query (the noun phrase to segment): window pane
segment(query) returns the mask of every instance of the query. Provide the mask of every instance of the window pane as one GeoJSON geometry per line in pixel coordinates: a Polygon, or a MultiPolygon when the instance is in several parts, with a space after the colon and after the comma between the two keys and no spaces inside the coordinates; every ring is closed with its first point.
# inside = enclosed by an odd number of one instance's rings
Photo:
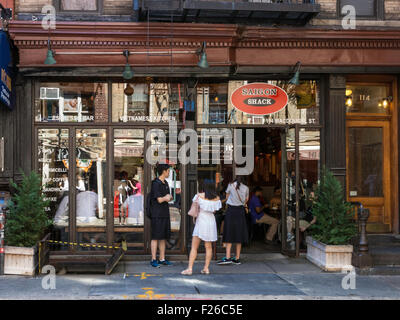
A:
{"type": "MultiPolygon", "coordinates": [[[[106,239],[105,227],[106,223],[106,197],[105,193],[106,189],[106,129],[80,129],[76,131],[76,184],[77,190],[76,205],[77,238],[79,243],[88,243],[105,245],[106,239]]],[[[104,248],[91,248],[79,247],[80,250],[104,250],[104,248]]]]}
{"type": "Polygon", "coordinates": [[[170,120],[174,120],[178,121],[180,111],[183,111],[184,102],[183,98],[184,88],[183,84],[169,83],[153,83],[149,84],[143,83],[128,84],[122,83],[114,83],[112,86],[112,115],[113,122],[138,122],[142,121],[149,122],[167,122],[170,120]]]}
{"type": "Polygon", "coordinates": [[[319,124],[319,110],[320,102],[318,81],[309,81],[303,81],[297,86],[289,84],[285,81],[264,81],[266,83],[280,87],[287,92],[289,100],[287,106],[280,111],[276,113],[268,115],[252,115],[244,113],[236,109],[230,101],[230,97],[236,89],[244,85],[251,83],[250,81],[230,81],[224,84],[204,84],[198,86],[197,95],[197,124],[216,124],[220,123],[235,124],[271,124],[281,125],[298,123],[303,124],[319,124]]]}
{"type": "Polygon", "coordinates": [[[169,203],[170,218],[171,226],[171,237],[167,242],[167,248],[173,250],[177,250],[181,248],[181,227],[183,222],[181,208],[182,193],[181,186],[182,179],[181,164],[177,160],[172,158],[170,152],[172,153],[178,150],[178,145],[172,141],[169,140],[169,134],[168,130],[160,130],[148,131],[147,139],[149,139],[151,144],[149,154],[146,154],[146,161],[152,164],[150,175],[151,181],[157,177],[156,168],[153,164],[157,162],[161,163],[166,162],[170,165],[170,176],[166,179],[170,188],[170,193],[173,198],[169,203]],[[164,142],[169,142],[165,146],[164,142]]]}
{"type": "Polygon", "coordinates": [[[96,11],[97,9],[97,0],[61,0],[61,10],[66,11],[76,11],[74,10],[81,11],[96,11]]]}
{"type": "Polygon", "coordinates": [[[360,113],[379,113],[388,114],[390,109],[389,107],[390,101],[388,100],[389,92],[389,88],[385,86],[373,85],[350,85],[352,84],[346,86],[346,106],[347,112],[351,113],[355,112],[360,113]]]}
{"type": "Polygon", "coordinates": [[[145,191],[144,178],[144,129],[119,129],[114,131],[114,181],[113,185],[114,205],[114,222],[115,242],[119,242],[124,238],[127,242],[129,250],[144,250],[144,195],[145,191]]]}
{"type": "Polygon", "coordinates": [[[35,120],[38,122],[108,122],[108,106],[107,83],[59,83],[41,83],[37,89],[35,103],[35,120]]]}
{"type": "Polygon", "coordinates": [[[351,197],[383,197],[383,183],[382,179],[383,171],[383,128],[349,128],[348,135],[349,133],[349,166],[348,170],[349,182],[349,191],[351,197]]]}
{"type": "MultiPolygon", "coordinates": [[[[39,129],[38,134],[38,171],[42,178],[43,192],[46,198],[50,201],[50,205],[46,209],[50,217],[54,222],[54,228],[52,234],[52,240],[61,241],[68,241],[68,221],[69,216],[68,195],[69,191],[68,174],[68,164],[69,150],[68,139],[69,133],[68,129],[39,129]]],[[[68,246],[63,246],[55,245],[50,249],[55,250],[68,250],[68,246]]]]}

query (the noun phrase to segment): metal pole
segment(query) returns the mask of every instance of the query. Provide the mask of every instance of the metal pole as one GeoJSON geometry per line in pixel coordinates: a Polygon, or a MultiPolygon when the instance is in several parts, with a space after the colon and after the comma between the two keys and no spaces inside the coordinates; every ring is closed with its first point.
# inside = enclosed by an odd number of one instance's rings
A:
{"type": "Polygon", "coordinates": [[[5,258],[4,239],[4,234],[5,222],[6,212],[7,208],[5,206],[1,208],[0,213],[0,275],[4,275],[4,262],[5,258]]]}

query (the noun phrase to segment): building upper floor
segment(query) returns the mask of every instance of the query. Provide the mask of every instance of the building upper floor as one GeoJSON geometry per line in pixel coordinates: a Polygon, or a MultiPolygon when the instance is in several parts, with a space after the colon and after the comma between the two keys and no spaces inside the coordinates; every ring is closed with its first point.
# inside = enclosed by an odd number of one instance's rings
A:
{"type": "Polygon", "coordinates": [[[78,21],[139,22],[163,22],[218,23],[271,26],[300,26],[337,29],[342,27],[342,21],[354,17],[357,29],[362,28],[400,28],[400,0],[0,0],[0,2],[4,7],[13,9],[13,20],[39,21],[51,12],[45,7],[50,5],[54,7],[57,21],[78,21]]]}

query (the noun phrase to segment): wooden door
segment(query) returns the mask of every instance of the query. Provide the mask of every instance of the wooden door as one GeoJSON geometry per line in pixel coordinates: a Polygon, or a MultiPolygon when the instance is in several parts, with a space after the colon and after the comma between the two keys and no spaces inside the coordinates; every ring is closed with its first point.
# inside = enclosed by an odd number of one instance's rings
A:
{"type": "Polygon", "coordinates": [[[390,121],[362,121],[348,120],[346,126],[346,159],[347,169],[346,173],[347,193],[347,201],[358,201],[370,210],[370,216],[368,222],[367,231],[375,233],[383,233],[392,231],[391,201],[390,197],[391,193],[391,188],[390,181],[391,173],[390,158],[391,154],[390,145],[390,121]]]}

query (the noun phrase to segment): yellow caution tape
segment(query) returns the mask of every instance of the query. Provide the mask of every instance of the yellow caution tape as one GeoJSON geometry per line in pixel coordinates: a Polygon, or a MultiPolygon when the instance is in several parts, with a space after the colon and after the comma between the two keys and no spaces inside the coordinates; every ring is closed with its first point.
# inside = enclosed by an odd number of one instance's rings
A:
{"type": "MultiPolygon", "coordinates": [[[[121,247],[112,246],[108,246],[95,244],[85,244],[69,242],[62,241],[48,240],[44,241],[47,242],[56,244],[67,245],[75,246],[88,247],[102,248],[111,249],[120,249],[121,247]]],[[[126,251],[125,247],[123,247],[124,251],[126,251]]]]}

